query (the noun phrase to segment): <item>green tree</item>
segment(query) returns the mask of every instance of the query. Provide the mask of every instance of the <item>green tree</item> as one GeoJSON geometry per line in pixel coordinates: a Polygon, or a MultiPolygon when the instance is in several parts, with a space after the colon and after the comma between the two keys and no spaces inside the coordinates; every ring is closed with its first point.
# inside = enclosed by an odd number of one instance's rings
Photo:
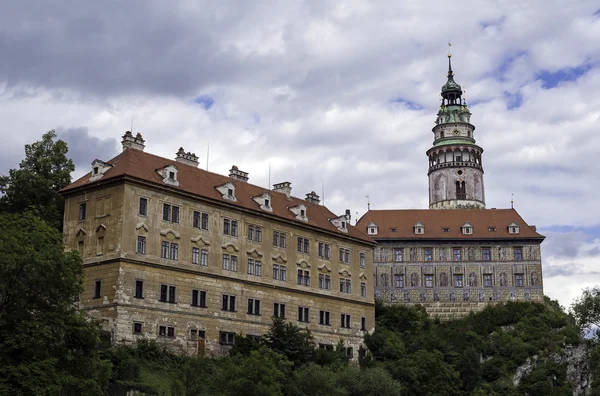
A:
{"type": "Polygon", "coordinates": [[[62,140],[54,141],[56,137],[56,131],[52,130],[43,135],[41,140],[25,146],[25,158],[20,164],[18,169],[11,169],[8,176],[0,176],[0,212],[19,213],[31,208],[37,211],[38,215],[53,227],[62,230],[62,226],[64,207],[64,199],[57,193],[71,182],[71,173],[75,168],[72,160],[67,157],[68,148],[66,143],[62,140]]]}
{"type": "Polygon", "coordinates": [[[308,329],[302,329],[292,323],[287,323],[281,318],[274,317],[272,324],[268,332],[263,336],[264,344],[272,350],[283,355],[297,367],[308,363],[315,360],[315,343],[314,338],[308,329]]]}
{"type": "Polygon", "coordinates": [[[72,303],[81,290],[82,263],[78,252],[63,252],[61,233],[33,214],[27,212],[22,214],[0,214],[0,363],[0,394],[25,395],[81,395],[101,395],[110,377],[110,363],[99,358],[98,349],[100,339],[97,325],[87,321],[72,303]]]}
{"type": "Polygon", "coordinates": [[[600,288],[585,288],[583,291],[581,296],[576,299],[570,307],[570,311],[575,318],[578,325],[586,332],[595,332],[597,338],[599,333],[600,323],[600,288]]]}

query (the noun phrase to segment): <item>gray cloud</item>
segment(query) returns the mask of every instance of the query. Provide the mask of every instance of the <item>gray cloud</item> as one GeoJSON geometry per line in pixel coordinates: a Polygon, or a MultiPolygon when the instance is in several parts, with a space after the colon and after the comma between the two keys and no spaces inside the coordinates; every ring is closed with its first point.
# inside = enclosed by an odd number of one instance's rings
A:
{"type": "Polygon", "coordinates": [[[84,127],[77,127],[62,129],[57,127],[57,136],[68,144],[68,155],[73,161],[76,167],[76,172],[87,172],[92,161],[97,158],[103,160],[107,160],[112,158],[118,154],[118,142],[116,138],[108,138],[102,139],[90,135],[88,128],[84,127]]]}

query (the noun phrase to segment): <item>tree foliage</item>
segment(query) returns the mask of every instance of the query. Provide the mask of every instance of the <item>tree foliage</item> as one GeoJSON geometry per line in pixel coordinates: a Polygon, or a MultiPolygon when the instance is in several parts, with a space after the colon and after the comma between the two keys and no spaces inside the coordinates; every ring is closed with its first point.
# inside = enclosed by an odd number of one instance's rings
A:
{"type": "Polygon", "coordinates": [[[0,212],[18,213],[32,209],[36,211],[38,215],[54,228],[62,229],[64,206],[64,200],[58,192],[71,182],[71,173],[75,168],[72,160],[67,157],[68,148],[66,143],[60,139],[55,142],[56,132],[52,130],[43,135],[41,140],[25,146],[25,158],[21,162],[18,169],[11,169],[8,176],[0,176],[0,212]]]}
{"type": "Polygon", "coordinates": [[[576,299],[570,307],[570,311],[576,319],[578,325],[585,331],[589,333],[595,333],[597,338],[600,330],[600,288],[585,288],[583,291],[581,296],[576,299]]]}
{"type": "Polygon", "coordinates": [[[12,393],[16,395],[55,394],[71,395],[86,394],[90,395],[101,394],[110,376],[110,364],[99,358],[99,331],[96,325],[87,321],[84,315],[74,307],[73,302],[81,290],[80,278],[82,274],[81,259],[77,252],[63,252],[61,234],[35,215],[26,212],[22,214],[0,214],[0,363],[0,394],[12,393]]]}

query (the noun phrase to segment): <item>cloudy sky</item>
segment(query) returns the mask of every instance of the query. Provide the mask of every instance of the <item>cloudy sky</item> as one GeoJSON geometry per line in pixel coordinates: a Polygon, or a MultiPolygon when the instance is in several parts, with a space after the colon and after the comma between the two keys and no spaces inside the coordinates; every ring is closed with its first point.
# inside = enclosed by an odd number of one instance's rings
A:
{"type": "Polygon", "coordinates": [[[419,1],[327,1],[323,0],[251,1],[135,1],[22,0],[0,2],[0,119],[3,123],[0,148],[0,175],[17,166],[24,155],[23,145],[38,139],[46,130],[55,129],[68,144],[77,168],[74,178],[87,171],[93,158],[110,159],[120,151],[120,137],[131,125],[146,138],[147,151],[171,158],[180,146],[199,155],[204,166],[210,144],[209,170],[226,174],[233,164],[250,173],[250,182],[267,187],[270,163],[272,182],[291,181],[295,195],[324,190],[327,207],[340,214],[347,208],[362,215],[369,194],[372,208],[427,208],[427,150],[430,146],[441,86],[445,83],[447,43],[451,41],[456,80],[465,88],[477,140],[483,148],[487,207],[509,208],[512,192],[520,214],[547,236],[543,249],[545,293],[567,307],[582,287],[600,285],[600,132],[600,6],[597,0],[419,1]]]}

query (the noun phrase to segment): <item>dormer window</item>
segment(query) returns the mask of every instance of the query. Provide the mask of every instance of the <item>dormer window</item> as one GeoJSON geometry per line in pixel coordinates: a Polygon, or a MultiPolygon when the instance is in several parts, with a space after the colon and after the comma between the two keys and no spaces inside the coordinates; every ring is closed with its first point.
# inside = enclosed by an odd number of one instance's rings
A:
{"type": "Polygon", "coordinates": [[[93,182],[94,181],[101,179],[104,175],[113,165],[105,162],[98,159],[96,159],[91,163],[92,167],[92,170],[91,175],[89,181],[93,182]]]}
{"type": "Polygon", "coordinates": [[[472,235],[473,233],[473,227],[469,222],[465,222],[462,226],[461,228],[463,235],[472,235]]]}
{"type": "Polygon", "coordinates": [[[520,228],[521,227],[517,224],[513,222],[508,226],[509,235],[510,234],[519,234],[520,228]]]}
{"type": "Polygon", "coordinates": [[[222,196],[223,199],[231,201],[236,201],[235,192],[235,184],[232,182],[228,182],[222,185],[214,187],[222,196]]]}
{"type": "Polygon", "coordinates": [[[390,232],[395,232],[398,230],[395,228],[390,228],[390,232]]]}
{"type": "Polygon", "coordinates": [[[490,232],[494,232],[496,231],[496,227],[488,227],[488,231],[490,232]]]}
{"type": "Polygon", "coordinates": [[[420,235],[424,234],[424,226],[419,220],[414,226],[413,228],[415,233],[416,234],[420,235]]]}
{"type": "Polygon", "coordinates": [[[345,229],[346,227],[346,222],[342,221],[341,225],[343,226],[341,227],[345,229]]]}
{"type": "Polygon", "coordinates": [[[348,215],[346,214],[336,218],[330,219],[328,220],[340,231],[346,233],[348,232],[347,225],[348,220],[348,215]]]}
{"type": "Polygon", "coordinates": [[[307,209],[305,205],[303,204],[299,204],[299,205],[288,207],[288,211],[289,210],[295,215],[295,219],[298,220],[305,222],[308,222],[307,213],[307,209]]]}
{"type": "Polygon", "coordinates": [[[177,179],[178,171],[177,167],[173,164],[170,164],[163,167],[164,168],[157,169],[157,173],[159,173],[163,179],[163,183],[173,186],[179,186],[179,183],[177,179]]]}
{"type": "Polygon", "coordinates": [[[367,226],[367,234],[370,235],[377,235],[378,233],[378,226],[376,223],[372,222],[370,222],[367,226]]]}
{"type": "Polygon", "coordinates": [[[445,232],[449,232],[450,230],[450,229],[445,227],[441,229],[443,230],[441,231],[445,232]]]}
{"type": "Polygon", "coordinates": [[[269,199],[265,199],[264,202],[264,206],[268,208],[269,206],[270,208],[270,201],[269,199]]]}

